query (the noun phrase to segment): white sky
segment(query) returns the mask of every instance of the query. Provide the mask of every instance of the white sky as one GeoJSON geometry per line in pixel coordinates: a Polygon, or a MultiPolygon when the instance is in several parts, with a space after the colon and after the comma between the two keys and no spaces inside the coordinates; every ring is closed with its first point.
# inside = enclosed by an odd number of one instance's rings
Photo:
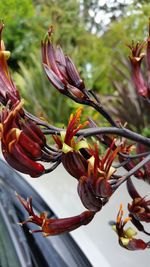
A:
{"type": "MultiPolygon", "coordinates": [[[[110,23],[111,20],[110,19],[112,14],[110,13],[112,12],[107,13],[103,10],[99,10],[99,8],[98,9],[98,10],[95,16],[95,12],[91,9],[90,11],[89,9],[89,14],[91,17],[95,17],[94,19],[96,24],[101,24],[105,27],[106,25],[110,23]]],[[[115,0],[99,0],[98,3],[98,7],[101,7],[105,5],[107,2],[107,6],[109,7],[114,6],[118,7],[116,6],[120,3],[125,4],[130,4],[134,1],[132,0],[119,0],[115,3],[114,4],[115,0]]],[[[116,10],[115,13],[116,16],[119,16],[121,12],[120,10],[116,10]]],[[[93,26],[92,32],[93,34],[97,31],[96,30],[93,26]]]]}

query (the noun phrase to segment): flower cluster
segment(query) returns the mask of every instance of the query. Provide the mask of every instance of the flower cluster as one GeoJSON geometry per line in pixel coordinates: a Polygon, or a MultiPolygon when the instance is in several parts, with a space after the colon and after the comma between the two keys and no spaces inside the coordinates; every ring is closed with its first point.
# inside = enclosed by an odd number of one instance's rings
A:
{"type": "Polygon", "coordinates": [[[126,229],[124,229],[125,225],[131,220],[131,217],[127,217],[123,220],[122,218],[124,213],[123,210],[122,205],[121,203],[119,211],[117,216],[116,223],[113,227],[113,228],[116,232],[118,236],[119,242],[120,245],[125,248],[129,250],[143,250],[150,247],[150,242],[145,242],[141,239],[137,239],[134,237],[138,234],[137,233],[133,228],[129,227],[126,229]]]}
{"type": "Polygon", "coordinates": [[[36,162],[36,160],[41,159],[42,155],[42,149],[44,145],[45,141],[45,137],[41,131],[40,132],[38,128],[35,123],[30,120],[24,121],[21,114],[22,105],[21,101],[17,106],[11,110],[3,109],[1,113],[1,139],[2,151],[5,159],[11,166],[17,170],[30,175],[32,177],[38,177],[44,173],[44,166],[41,164],[36,162]]]}
{"type": "MultiPolygon", "coordinates": [[[[2,153],[5,159],[11,167],[34,178],[36,178],[52,171],[61,163],[66,170],[77,182],[77,191],[82,203],[86,210],[80,214],[69,218],[55,219],[57,218],[48,219],[45,211],[38,215],[34,212],[32,204],[32,196],[27,201],[17,194],[17,198],[29,214],[29,218],[20,224],[31,222],[39,226],[39,230],[35,230],[32,232],[42,232],[44,236],[60,234],[74,230],[83,225],[87,225],[101,209],[105,206],[122,183],[126,183],[128,192],[132,199],[132,203],[128,205],[129,216],[123,220],[123,209],[121,205],[115,222],[113,228],[118,236],[119,244],[126,249],[131,250],[145,249],[150,247],[150,242],[146,242],[141,239],[135,239],[136,231],[130,227],[125,230],[125,225],[130,221],[138,230],[149,236],[150,234],[143,226],[143,222],[147,224],[150,222],[150,200],[146,197],[142,197],[137,191],[131,179],[131,175],[145,182],[150,183],[150,149],[150,139],[145,137],[130,130],[117,123],[105,109],[101,104],[95,94],[87,90],[85,84],[70,57],[64,54],[60,46],[54,47],[52,43],[52,39],[53,27],[50,27],[42,44],[42,61],[45,72],[52,85],[62,94],[83,105],[89,105],[104,117],[110,125],[110,127],[98,127],[96,123],[90,118],[83,120],[81,105],[74,114],[71,114],[67,127],[63,129],[50,125],[46,122],[27,112],[23,106],[23,101],[18,90],[14,84],[9,73],[7,63],[10,53],[5,50],[4,42],[2,40],[2,31],[4,26],[1,22],[0,27],[0,100],[1,104],[0,119],[0,133],[2,153]],[[124,175],[119,174],[118,168],[123,167],[125,171],[124,175]],[[49,145],[47,136],[51,137],[53,145],[49,145]],[[49,168],[45,168],[45,162],[49,163],[49,168]]],[[[143,51],[145,43],[140,43],[129,46],[132,52],[130,58],[132,70],[132,78],[139,95],[149,101],[149,76],[146,83],[141,71],[141,63],[144,57],[143,51]]],[[[148,73],[150,72],[150,37],[148,37],[147,44],[147,54],[146,52],[148,73]]]]}
{"type": "Polygon", "coordinates": [[[134,41],[131,46],[130,44],[129,47],[131,49],[131,53],[130,58],[129,56],[131,62],[132,76],[133,82],[137,91],[139,95],[145,98],[149,99],[150,95],[150,82],[149,78],[150,72],[150,19],[149,22],[149,35],[147,41],[148,42],[143,42],[134,44],[134,41]],[[141,63],[145,56],[146,56],[147,65],[147,77],[144,77],[142,72],[141,69],[141,63]],[[143,50],[146,45],[146,55],[143,52],[143,50]]]}
{"type": "Polygon", "coordinates": [[[60,46],[57,46],[55,50],[51,41],[51,37],[53,33],[53,27],[51,26],[43,42],[42,43],[42,57],[44,69],[48,78],[58,91],[66,95],[73,95],[75,98],[80,99],[86,98],[86,96],[84,92],[85,86],[84,81],[81,79],[79,74],[74,64],[70,58],[69,56],[65,56],[60,46]]]}

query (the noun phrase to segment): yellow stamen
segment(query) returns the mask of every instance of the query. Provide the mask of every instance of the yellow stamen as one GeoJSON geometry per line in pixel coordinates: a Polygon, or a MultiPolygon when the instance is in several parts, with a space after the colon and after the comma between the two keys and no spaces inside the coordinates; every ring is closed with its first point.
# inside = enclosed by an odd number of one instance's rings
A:
{"type": "Polygon", "coordinates": [[[75,116],[75,125],[78,125],[80,121],[81,114],[83,110],[83,107],[79,107],[76,112],[75,115],[73,113],[70,115],[69,124],[73,119],[75,116]]]}
{"type": "Polygon", "coordinates": [[[131,217],[126,217],[124,220],[124,225],[129,221],[133,220],[132,219],[131,217]]]}
{"type": "Polygon", "coordinates": [[[74,116],[74,114],[72,112],[69,119],[69,124],[71,122],[74,116]]]}
{"type": "Polygon", "coordinates": [[[73,151],[73,148],[64,143],[63,142],[62,152],[66,154],[67,153],[73,151]]]}
{"type": "Polygon", "coordinates": [[[116,220],[118,224],[119,224],[121,220],[124,213],[123,210],[123,206],[121,202],[119,210],[117,217],[117,220],[116,220]]]}

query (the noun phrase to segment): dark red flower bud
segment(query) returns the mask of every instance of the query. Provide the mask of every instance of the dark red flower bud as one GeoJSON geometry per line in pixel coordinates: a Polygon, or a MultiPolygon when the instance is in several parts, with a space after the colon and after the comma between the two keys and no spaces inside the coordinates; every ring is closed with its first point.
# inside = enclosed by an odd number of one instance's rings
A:
{"type": "Polygon", "coordinates": [[[79,178],[84,175],[87,172],[88,164],[87,160],[83,157],[81,153],[77,151],[71,151],[73,152],[63,153],[61,158],[63,166],[64,166],[68,173],[77,179],[81,179],[79,178]]]}
{"type": "Polygon", "coordinates": [[[92,186],[88,180],[88,178],[84,176],[82,176],[79,181],[78,186],[78,193],[82,202],[83,205],[88,209],[92,211],[97,212],[101,210],[102,206],[102,200],[96,196],[93,190],[92,186]]]}
{"type": "Polygon", "coordinates": [[[13,143],[11,144],[10,151],[8,151],[4,145],[3,143],[2,146],[2,151],[5,159],[9,164],[10,166],[19,171],[23,173],[28,174],[32,177],[35,178],[40,176],[45,173],[45,169],[43,165],[32,160],[27,156],[25,152],[19,145],[20,144],[13,143]]]}
{"type": "Polygon", "coordinates": [[[79,74],[74,64],[71,59],[67,56],[65,57],[66,61],[66,68],[67,72],[72,84],[81,90],[85,88],[85,85],[82,79],[81,79],[79,74]]]}
{"type": "Polygon", "coordinates": [[[143,250],[147,248],[149,248],[149,243],[147,243],[141,239],[134,239],[134,238],[131,240],[129,240],[128,244],[125,246],[120,239],[120,245],[127,249],[132,251],[137,250],[143,250]]]}
{"type": "Polygon", "coordinates": [[[41,158],[43,153],[42,148],[45,143],[45,138],[43,134],[37,127],[34,123],[29,121],[25,124],[19,113],[22,108],[22,103],[19,103],[16,107],[7,113],[7,117],[2,116],[4,120],[1,123],[1,136],[2,150],[4,157],[9,164],[14,168],[20,172],[28,174],[32,177],[36,177],[40,176],[45,173],[45,169],[43,165],[35,161],[41,158]]]}
{"type": "Polygon", "coordinates": [[[95,212],[89,211],[85,211],[79,215],[68,218],[58,219],[52,218],[54,219],[48,219],[47,216],[46,212],[41,213],[40,216],[36,215],[33,210],[32,205],[32,198],[30,197],[28,201],[24,200],[23,198],[18,195],[17,196],[18,198],[21,203],[27,211],[29,214],[29,218],[25,221],[19,224],[22,224],[20,225],[27,223],[27,222],[31,222],[41,227],[41,229],[39,230],[34,230],[31,232],[42,232],[43,234],[43,236],[56,235],[72,231],[78,228],[83,225],[87,225],[93,218],[95,214],[95,212]]]}
{"type": "Polygon", "coordinates": [[[110,197],[112,195],[113,191],[111,186],[109,182],[107,182],[109,181],[103,178],[104,177],[99,177],[96,182],[95,188],[95,192],[97,196],[104,198],[106,197],[110,197]]]}

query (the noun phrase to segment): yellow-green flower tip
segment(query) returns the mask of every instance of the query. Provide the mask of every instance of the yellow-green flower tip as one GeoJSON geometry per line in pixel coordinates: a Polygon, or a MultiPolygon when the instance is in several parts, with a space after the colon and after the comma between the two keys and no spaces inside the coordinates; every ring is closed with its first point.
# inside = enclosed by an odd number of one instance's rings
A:
{"type": "Polygon", "coordinates": [[[89,146],[87,142],[88,141],[82,140],[78,142],[75,147],[75,151],[76,149],[77,151],[83,148],[89,148],[89,146]]]}
{"type": "Polygon", "coordinates": [[[130,240],[131,239],[127,238],[121,237],[120,240],[122,243],[124,247],[125,245],[125,248],[128,244],[130,240]]]}
{"type": "Polygon", "coordinates": [[[125,233],[128,238],[131,238],[137,234],[137,233],[133,228],[129,227],[129,229],[128,227],[126,231],[125,229],[125,233]]]}
{"type": "Polygon", "coordinates": [[[67,153],[73,151],[72,147],[68,146],[67,144],[63,143],[62,152],[66,154],[67,153]]]}
{"type": "Polygon", "coordinates": [[[116,232],[117,232],[115,223],[113,226],[112,224],[112,230],[116,232]]]}
{"type": "Polygon", "coordinates": [[[65,138],[66,132],[66,131],[61,131],[60,134],[61,140],[63,143],[65,138]]]}

